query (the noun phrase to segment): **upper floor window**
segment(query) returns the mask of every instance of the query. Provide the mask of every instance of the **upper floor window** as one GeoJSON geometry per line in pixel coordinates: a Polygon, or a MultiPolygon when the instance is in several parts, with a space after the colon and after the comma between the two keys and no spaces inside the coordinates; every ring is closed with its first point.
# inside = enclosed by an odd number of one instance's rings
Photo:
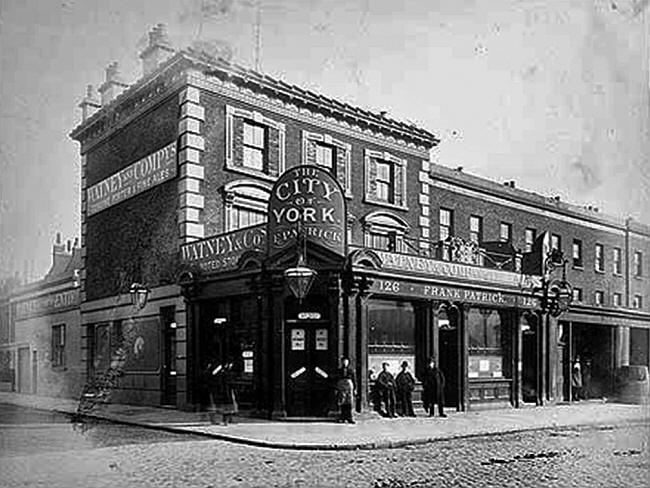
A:
{"type": "Polygon", "coordinates": [[[604,292],[599,290],[598,289],[595,293],[594,298],[595,296],[595,304],[598,306],[603,306],[604,304],[604,292]]]}
{"type": "Polygon", "coordinates": [[[367,150],[365,159],[366,167],[366,201],[373,203],[386,204],[399,207],[406,208],[406,160],[394,157],[389,153],[367,150]]]}
{"type": "Polygon", "coordinates": [[[616,307],[621,307],[622,305],[622,294],[620,293],[614,293],[613,296],[613,305],[616,307]]]}
{"type": "Polygon", "coordinates": [[[440,208],[439,215],[439,240],[445,240],[451,236],[453,236],[453,211],[445,208],[440,208]]]}
{"type": "Polygon", "coordinates": [[[581,302],[582,300],[582,289],[577,287],[572,288],[572,292],[573,296],[572,297],[574,302],[581,302]]]}
{"type": "Polygon", "coordinates": [[[633,308],[637,309],[641,309],[643,306],[642,300],[642,296],[640,295],[634,295],[633,302],[633,308]]]}
{"type": "Polygon", "coordinates": [[[250,180],[238,180],[226,184],[224,188],[225,228],[226,232],[256,225],[267,221],[267,204],[270,194],[270,187],[267,183],[250,180]]]}
{"type": "Polygon", "coordinates": [[[482,217],[478,216],[470,216],[470,240],[478,244],[480,244],[483,240],[483,221],[482,217]]]}
{"type": "Polygon", "coordinates": [[[351,145],[331,137],[331,135],[302,131],[303,143],[302,164],[314,164],[329,170],[332,175],[338,180],[348,197],[352,197],[351,178],[351,145]]]}
{"type": "Polygon", "coordinates": [[[405,245],[404,237],[408,229],[408,224],[400,218],[388,212],[382,211],[375,211],[363,217],[362,222],[364,233],[365,246],[370,248],[394,252],[403,252],[405,245]]]}
{"type": "Polygon", "coordinates": [[[511,238],[511,232],[512,226],[510,223],[502,222],[500,224],[500,241],[505,242],[510,242],[511,238]]]}
{"type": "Polygon", "coordinates": [[[620,248],[614,248],[613,251],[613,262],[614,274],[618,275],[622,274],[622,252],[620,248]]]}
{"type": "Polygon", "coordinates": [[[557,234],[551,234],[551,249],[556,249],[561,251],[562,249],[561,236],[557,234]]]}
{"type": "Polygon", "coordinates": [[[574,238],[572,248],[573,262],[573,266],[578,267],[583,267],[582,254],[582,241],[574,238]]]}
{"type": "Polygon", "coordinates": [[[51,365],[54,366],[65,366],[65,345],[66,341],[65,324],[52,326],[52,336],[51,365]]]}
{"type": "Polygon", "coordinates": [[[284,171],[284,150],[285,126],[257,112],[245,110],[226,105],[226,168],[232,170],[270,179],[274,178],[284,171]]]}
{"type": "Polygon", "coordinates": [[[642,253],[639,251],[635,251],[633,257],[633,264],[634,276],[638,277],[642,276],[643,272],[642,253]]]}
{"type": "Polygon", "coordinates": [[[604,270],[604,252],[603,245],[601,244],[596,244],[595,247],[595,270],[601,272],[605,271],[604,270]]]}
{"type": "Polygon", "coordinates": [[[536,230],[531,228],[526,228],[525,231],[525,252],[532,252],[533,247],[536,237],[536,230]]]}
{"type": "Polygon", "coordinates": [[[249,168],[260,171],[264,171],[265,167],[266,153],[267,146],[266,144],[265,127],[248,121],[243,121],[243,127],[244,131],[243,138],[243,166],[249,168]]]}

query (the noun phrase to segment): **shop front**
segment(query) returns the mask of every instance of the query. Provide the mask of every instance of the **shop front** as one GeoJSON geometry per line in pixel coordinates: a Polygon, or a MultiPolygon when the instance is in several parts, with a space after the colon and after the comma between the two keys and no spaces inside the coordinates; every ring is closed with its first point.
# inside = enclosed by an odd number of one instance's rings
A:
{"type": "Polygon", "coordinates": [[[540,369],[522,376],[524,352],[538,358],[539,350],[523,350],[524,323],[537,323],[539,302],[522,289],[525,278],[520,272],[481,267],[477,257],[457,262],[347,245],[345,202],[339,184],[325,171],[315,167],[295,167],[281,175],[272,190],[267,223],[185,244],[180,250],[185,269],[179,280],[188,304],[188,374],[190,402],[198,408],[209,404],[211,385],[217,385],[212,394],[221,402],[236,402],[239,408],[274,417],[325,417],[336,408],[333,390],[337,366],[342,355],[349,357],[357,375],[358,410],[370,408],[370,387],[384,362],[395,375],[406,360],[417,377],[421,378],[430,357],[436,357],[447,379],[445,390],[447,405],[462,410],[484,406],[520,405],[524,377],[531,381],[534,395],[540,369]]]}

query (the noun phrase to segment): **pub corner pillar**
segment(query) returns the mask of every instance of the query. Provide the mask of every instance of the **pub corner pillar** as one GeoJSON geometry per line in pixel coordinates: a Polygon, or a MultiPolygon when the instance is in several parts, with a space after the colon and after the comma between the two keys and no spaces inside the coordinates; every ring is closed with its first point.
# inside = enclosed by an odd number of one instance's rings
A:
{"type": "Polygon", "coordinates": [[[353,295],[354,299],[354,312],[353,317],[355,325],[356,337],[356,346],[355,351],[356,361],[355,366],[357,378],[357,402],[356,409],[358,413],[368,408],[368,389],[369,385],[368,368],[368,295],[363,292],[357,292],[353,295]]]}
{"type": "Polygon", "coordinates": [[[286,401],[286,351],[285,310],[284,312],[285,292],[283,282],[279,279],[274,281],[268,289],[269,293],[267,297],[269,304],[270,327],[272,331],[273,336],[270,344],[272,348],[268,355],[271,359],[271,366],[270,370],[271,376],[272,402],[273,408],[271,414],[271,418],[287,418],[286,401]]]}

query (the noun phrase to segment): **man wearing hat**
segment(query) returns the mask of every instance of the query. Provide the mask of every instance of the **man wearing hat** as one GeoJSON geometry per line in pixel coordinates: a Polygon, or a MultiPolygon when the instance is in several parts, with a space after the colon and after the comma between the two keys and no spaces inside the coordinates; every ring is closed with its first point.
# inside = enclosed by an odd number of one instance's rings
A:
{"type": "Polygon", "coordinates": [[[444,392],[445,380],[444,375],[441,370],[437,367],[435,358],[432,357],[425,371],[423,381],[423,398],[424,408],[429,414],[429,416],[434,416],[434,410],[435,404],[437,404],[440,418],[448,416],[444,412],[444,392]]]}
{"type": "Polygon", "coordinates": [[[386,416],[392,418],[396,417],[395,410],[395,394],[396,386],[394,377],[388,370],[389,363],[385,362],[382,365],[382,371],[377,378],[376,383],[380,397],[386,408],[386,416]]]}
{"type": "Polygon", "coordinates": [[[403,416],[415,417],[412,402],[412,391],[414,390],[415,380],[411,373],[408,371],[409,365],[407,361],[403,361],[401,365],[401,371],[396,378],[398,413],[403,416]]]}

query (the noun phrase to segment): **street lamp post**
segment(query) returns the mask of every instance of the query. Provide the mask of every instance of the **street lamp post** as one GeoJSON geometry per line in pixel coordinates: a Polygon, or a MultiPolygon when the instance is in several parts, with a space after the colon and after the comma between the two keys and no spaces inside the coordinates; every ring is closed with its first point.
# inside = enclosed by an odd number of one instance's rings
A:
{"type": "Polygon", "coordinates": [[[559,249],[553,249],[547,255],[544,261],[544,266],[541,286],[533,288],[533,295],[540,298],[542,312],[547,313],[554,317],[558,317],[569,309],[572,299],[572,287],[566,278],[566,265],[568,261],[559,249]],[[562,268],[562,275],[561,279],[552,279],[553,272],[560,267],[562,268]]]}

